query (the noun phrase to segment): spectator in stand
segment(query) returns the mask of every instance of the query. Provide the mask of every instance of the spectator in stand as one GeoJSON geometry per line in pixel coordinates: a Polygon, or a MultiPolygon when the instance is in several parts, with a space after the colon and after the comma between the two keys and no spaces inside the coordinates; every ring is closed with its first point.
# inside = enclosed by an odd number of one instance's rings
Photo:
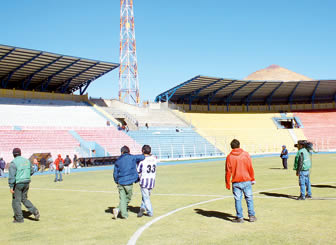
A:
{"type": "Polygon", "coordinates": [[[149,126],[148,123],[145,123],[145,126],[148,130],[149,126]]]}
{"type": "Polygon", "coordinates": [[[137,164],[145,159],[145,155],[130,155],[130,149],[126,146],[121,147],[121,156],[117,160],[114,165],[114,172],[113,174],[114,180],[117,185],[119,193],[119,200],[120,198],[119,206],[113,209],[114,220],[115,218],[116,220],[120,211],[121,218],[127,219],[128,215],[127,208],[129,203],[131,200],[133,192],[133,183],[136,183],[139,179],[137,168],[137,164]]]}
{"type": "Polygon", "coordinates": [[[70,158],[69,159],[69,155],[66,155],[66,158],[64,160],[64,167],[65,171],[64,174],[70,174],[70,165],[72,162],[70,158]]]}
{"type": "Polygon", "coordinates": [[[14,218],[13,223],[24,223],[24,218],[22,212],[21,205],[21,201],[27,209],[34,215],[36,220],[39,220],[40,216],[38,209],[27,199],[28,194],[29,186],[31,180],[31,176],[34,172],[33,167],[31,163],[28,159],[21,157],[21,150],[18,148],[14,148],[13,151],[14,160],[10,163],[9,170],[9,174],[8,183],[10,188],[10,192],[13,194],[12,199],[12,206],[14,213],[14,218]]]}
{"type": "Polygon", "coordinates": [[[4,178],[5,177],[4,170],[6,166],[6,164],[4,160],[2,159],[4,158],[0,158],[0,177],[4,178]]]}
{"type": "Polygon", "coordinates": [[[282,146],[282,150],[280,156],[280,157],[282,160],[283,168],[286,169],[287,169],[287,164],[288,154],[288,150],[287,150],[285,145],[282,146]]]}
{"type": "Polygon", "coordinates": [[[73,161],[73,168],[77,168],[77,163],[78,159],[76,154],[74,154],[73,161]]]}
{"type": "Polygon", "coordinates": [[[243,223],[244,221],[243,217],[242,200],[242,194],[244,193],[245,198],[247,205],[248,210],[249,222],[255,222],[256,220],[253,201],[252,186],[255,183],[254,172],[252,165],[252,161],[250,155],[242,149],[240,147],[240,143],[237,139],[233,139],[231,143],[232,150],[227,157],[226,162],[226,188],[230,190],[230,181],[232,175],[232,185],[233,193],[235,201],[235,206],[237,217],[231,222],[238,223],[243,223]]]}
{"type": "Polygon", "coordinates": [[[118,124],[117,128],[120,132],[122,129],[122,128],[120,124],[118,124]]]}
{"type": "Polygon", "coordinates": [[[64,161],[61,156],[60,154],[59,154],[57,159],[56,159],[54,163],[55,167],[55,178],[54,182],[61,181],[62,181],[62,171],[64,167],[64,161]]]}
{"type": "Polygon", "coordinates": [[[36,157],[35,156],[33,162],[34,172],[37,172],[38,170],[39,163],[36,157]]]}
{"type": "Polygon", "coordinates": [[[42,156],[42,158],[40,160],[40,172],[43,173],[46,167],[47,163],[47,162],[44,156],[42,156]]]}

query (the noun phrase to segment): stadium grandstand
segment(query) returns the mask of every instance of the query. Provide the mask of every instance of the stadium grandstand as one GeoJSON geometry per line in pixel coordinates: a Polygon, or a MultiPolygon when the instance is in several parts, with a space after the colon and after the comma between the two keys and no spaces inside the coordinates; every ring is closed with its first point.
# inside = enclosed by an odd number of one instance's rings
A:
{"type": "Polygon", "coordinates": [[[4,116],[0,121],[0,127],[1,143],[0,154],[7,162],[12,159],[11,150],[15,147],[20,147],[26,157],[40,153],[51,153],[54,157],[59,154],[63,156],[76,154],[80,157],[92,157],[119,156],[122,145],[128,145],[133,153],[140,153],[141,145],[146,144],[153,145],[153,153],[162,159],[176,159],[221,156],[223,153],[217,149],[214,145],[195,132],[188,122],[179,117],[168,108],[164,108],[157,104],[151,103],[142,108],[133,105],[129,105],[115,100],[89,99],[85,93],[89,85],[95,80],[119,66],[118,64],[108,62],[98,61],[15,47],[0,45],[0,76],[1,80],[0,99],[0,110],[4,116]],[[79,90],[79,96],[73,93],[79,90]]]}
{"type": "Polygon", "coordinates": [[[313,141],[318,150],[336,150],[336,135],[332,121],[336,116],[336,80],[315,80],[276,65],[268,67],[252,74],[243,80],[230,79],[202,76],[197,76],[158,95],[154,101],[165,104],[171,108],[181,117],[190,122],[197,132],[209,141],[215,144],[222,152],[226,153],[230,150],[229,143],[234,137],[240,139],[243,147],[252,153],[273,153],[278,152],[282,145],[287,145],[291,151],[295,151],[293,145],[299,139],[307,139],[313,141]]]}
{"type": "Polygon", "coordinates": [[[308,139],[313,141],[319,150],[335,150],[336,136],[330,122],[335,120],[335,107],[336,91],[335,80],[315,80],[274,65],[254,73],[244,80],[236,80],[201,76],[197,76],[157,96],[154,103],[146,103],[142,106],[131,105],[112,99],[89,99],[85,93],[89,85],[98,78],[118,67],[118,64],[50,53],[47,52],[0,45],[0,76],[1,80],[0,99],[0,110],[4,116],[0,121],[0,138],[1,144],[0,155],[8,162],[11,158],[11,149],[19,146],[27,157],[37,153],[51,153],[54,157],[58,154],[76,154],[80,157],[95,157],[118,156],[122,145],[128,145],[133,153],[139,153],[143,144],[152,145],[152,151],[159,159],[183,159],[225,156],[230,150],[229,143],[234,138],[239,138],[244,148],[253,154],[262,153],[277,153],[283,144],[288,145],[289,150],[294,151],[293,144],[299,139],[308,139]]]}
{"type": "Polygon", "coordinates": [[[140,146],[131,138],[123,132],[119,132],[115,127],[107,125],[114,125],[114,120],[98,112],[89,100],[87,94],[84,94],[91,83],[100,77],[118,67],[119,65],[115,63],[93,60],[15,47],[0,45],[0,79],[1,83],[0,96],[0,110],[3,116],[0,121],[0,137],[1,145],[0,154],[7,162],[12,158],[11,151],[14,147],[20,147],[24,155],[28,157],[35,153],[51,153],[54,157],[58,154],[67,155],[77,154],[81,156],[93,156],[118,155],[120,147],[126,143],[135,152],[139,152],[140,146]],[[113,144],[109,145],[106,138],[112,138],[119,139],[113,144]],[[75,91],[79,91],[79,95],[74,95],[75,91]],[[106,135],[105,139],[101,139],[101,135],[106,135]]]}

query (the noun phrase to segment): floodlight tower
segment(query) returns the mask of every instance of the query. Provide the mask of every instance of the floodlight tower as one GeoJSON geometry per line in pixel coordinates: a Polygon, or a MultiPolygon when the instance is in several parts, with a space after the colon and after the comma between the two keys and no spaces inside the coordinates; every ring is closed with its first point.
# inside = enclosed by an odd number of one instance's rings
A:
{"type": "Polygon", "coordinates": [[[136,50],[136,44],[134,23],[133,0],[120,0],[120,51],[119,84],[119,100],[127,103],[134,104],[139,104],[140,100],[139,89],[138,72],[136,50]]]}

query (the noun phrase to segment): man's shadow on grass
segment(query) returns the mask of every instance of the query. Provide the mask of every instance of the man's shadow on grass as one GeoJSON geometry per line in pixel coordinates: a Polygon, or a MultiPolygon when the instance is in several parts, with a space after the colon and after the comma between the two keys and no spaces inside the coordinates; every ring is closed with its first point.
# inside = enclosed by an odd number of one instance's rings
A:
{"type": "MultiPolygon", "coordinates": [[[[128,206],[128,211],[134,213],[139,213],[140,211],[140,207],[128,206]]],[[[108,213],[113,214],[113,209],[116,207],[108,207],[105,211],[105,213],[108,213]]]]}
{"type": "Polygon", "coordinates": [[[216,211],[209,211],[201,209],[194,209],[196,213],[202,215],[206,217],[213,217],[226,220],[232,222],[232,220],[236,218],[237,217],[232,215],[232,214],[216,211]]]}
{"type": "Polygon", "coordinates": [[[283,198],[294,199],[296,200],[297,198],[297,196],[290,195],[286,194],[277,193],[265,192],[260,192],[260,194],[273,197],[283,198]]]}
{"type": "Polygon", "coordinates": [[[311,185],[311,187],[320,188],[335,188],[336,190],[336,186],[328,185],[311,185]]]}
{"type": "Polygon", "coordinates": [[[274,168],[270,168],[268,169],[275,170],[284,170],[284,168],[279,168],[281,167],[277,168],[273,167],[274,168]]]}
{"type": "Polygon", "coordinates": [[[24,210],[22,210],[23,217],[26,219],[32,220],[33,221],[37,221],[35,218],[31,217],[32,215],[33,214],[28,211],[24,210]]]}

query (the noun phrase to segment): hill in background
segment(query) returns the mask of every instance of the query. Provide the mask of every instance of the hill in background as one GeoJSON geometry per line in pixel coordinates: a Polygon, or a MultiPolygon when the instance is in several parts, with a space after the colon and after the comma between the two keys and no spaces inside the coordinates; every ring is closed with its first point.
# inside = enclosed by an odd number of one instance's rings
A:
{"type": "Polygon", "coordinates": [[[278,65],[272,65],[268,67],[257,71],[244,78],[244,80],[257,80],[262,81],[266,80],[277,81],[310,81],[314,80],[310,78],[300,74],[296,73],[285,68],[281,67],[278,65]]]}

